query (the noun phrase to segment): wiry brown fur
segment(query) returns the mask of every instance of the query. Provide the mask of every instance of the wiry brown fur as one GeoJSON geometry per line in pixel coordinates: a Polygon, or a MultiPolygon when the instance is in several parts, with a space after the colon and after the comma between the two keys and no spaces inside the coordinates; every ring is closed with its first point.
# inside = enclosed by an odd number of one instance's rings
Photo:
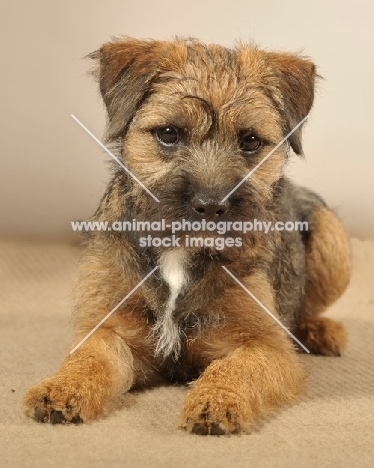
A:
{"type": "MultiPolygon", "coordinates": [[[[139,232],[94,232],[85,234],[86,249],[82,257],[77,291],[75,347],[156,265],[161,267],[109,317],[73,354],[69,354],[56,374],[29,390],[24,402],[26,414],[40,421],[76,423],[94,418],[117,396],[137,385],[154,385],[164,380],[185,381],[196,379],[181,412],[181,427],[198,434],[223,434],[243,431],[297,397],[306,377],[293,343],[281,328],[221,267],[226,266],[255,296],[315,353],[338,356],[347,342],[342,325],[318,316],[344,292],[349,280],[349,246],[346,234],[337,217],[316,194],[294,185],[283,176],[283,169],[291,147],[297,154],[302,154],[301,127],[229,197],[221,220],[308,221],[311,229],[306,233],[282,231],[254,232],[243,235],[243,246],[221,249],[195,247],[168,258],[165,248],[139,248],[139,232]],[[167,331],[165,317],[171,286],[163,272],[164,262],[181,261],[179,269],[184,274],[169,323],[179,333],[176,341],[158,351],[161,330],[167,331]]],[[[98,62],[96,73],[108,114],[107,143],[112,145],[126,165],[160,200],[158,204],[121,168],[115,167],[113,178],[92,220],[113,222],[130,220],[165,221],[201,219],[191,206],[197,196],[209,204],[222,199],[297,124],[308,114],[313,103],[315,68],[310,60],[289,54],[267,52],[242,44],[232,50],[191,40],[178,39],[170,42],[123,39],[105,45],[90,57],[98,62]],[[262,140],[261,148],[252,154],[244,154],[238,143],[241,133],[250,131],[262,140]],[[168,148],[156,138],[157,130],[164,127],[179,128],[179,143],[168,148]]],[[[179,233],[183,243],[185,233],[179,233]]]]}

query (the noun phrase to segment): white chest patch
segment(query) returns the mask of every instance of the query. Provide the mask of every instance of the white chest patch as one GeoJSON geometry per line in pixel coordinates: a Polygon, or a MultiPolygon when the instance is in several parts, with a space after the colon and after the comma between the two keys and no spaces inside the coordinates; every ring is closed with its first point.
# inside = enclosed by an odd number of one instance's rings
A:
{"type": "Polygon", "coordinates": [[[160,260],[160,270],[164,280],[168,283],[170,290],[169,296],[163,316],[159,317],[154,327],[154,331],[160,335],[156,346],[155,355],[162,355],[164,358],[173,353],[174,359],[177,359],[180,353],[181,346],[180,339],[180,333],[178,325],[173,319],[173,312],[175,308],[175,303],[178,296],[188,279],[186,273],[184,264],[186,259],[186,252],[182,249],[177,249],[162,253],[160,260]]]}

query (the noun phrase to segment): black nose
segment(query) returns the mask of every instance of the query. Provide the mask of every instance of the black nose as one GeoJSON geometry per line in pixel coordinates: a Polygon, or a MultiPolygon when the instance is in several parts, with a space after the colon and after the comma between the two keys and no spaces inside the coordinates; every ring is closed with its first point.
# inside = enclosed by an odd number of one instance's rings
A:
{"type": "Polygon", "coordinates": [[[192,200],[192,207],[194,212],[202,218],[213,220],[217,219],[223,216],[227,212],[228,208],[228,201],[222,202],[220,200],[214,199],[200,195],[195,195],[192,200]]]}

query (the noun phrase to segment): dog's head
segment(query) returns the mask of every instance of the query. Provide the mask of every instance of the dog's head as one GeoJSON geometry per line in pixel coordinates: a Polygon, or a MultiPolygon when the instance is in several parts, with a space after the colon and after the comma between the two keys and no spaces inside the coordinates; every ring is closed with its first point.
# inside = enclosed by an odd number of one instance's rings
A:
{"type": "Polygon", "coordinates": [[[150,41],[125,39],[106,44],[90,56],[98,61],[97,74],[108,115],[107,142],[119,145],[122,160],[127,167],[161,202],[157,204],[135,181],[129,180],[129,191],[126,196],[132,200],[133,216],[146,216],[150,219],[191,219],[234,220],[262,216],[273,195],[273,188],[282,175],[283,167],[290,147],[298,154],[302,153],[300,127],[260,165],[262,161],[276,146],[309,112],[313,102],[315,73],[315,66],[308,60],[291,54],[266,52],[247,45],[238,45],[234,50],[214,45],[205,45],[196,40],[150,41]],[[252,175],[226,199],[231,190],[251,171],[258,167],[252,175]]]}

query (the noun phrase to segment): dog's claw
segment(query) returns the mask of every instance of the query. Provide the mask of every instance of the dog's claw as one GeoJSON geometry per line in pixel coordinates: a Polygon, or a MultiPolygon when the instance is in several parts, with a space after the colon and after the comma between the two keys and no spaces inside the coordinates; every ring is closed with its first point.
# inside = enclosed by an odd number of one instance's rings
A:
{"type": "Polygon", "coordinates": [[[40,408],[39,407],[35,407],[34,412],[34,417],[36,421],[41,422],[43,423],[47,421],[47,413],[40,408]]]}
{"type": "Polygon", "coordinates": [[[221,427],[219,423],[212,423],[208,425],[201,423],[195,423],[191,430],[192,433],[198,435],[208,435],[208,434],[216,436],[225,435],[226,431],[221,427]]]}
{"type": "Polygon", "coordinates": [[[210,427],[210,433],[211,435],[215,435],[217,436],[226,434],[225,430],[221,428],[219,424],[217,423],[212,423],[210,427]]]}
{"type": "Polygon", "coordinates": [[[77,425],[83,423],[83,420],[78,414],[76,415],[72,418],[70,422],[77,425]]]}
{"type": "Polygon", "coordinates": [[[52,410],[52,411],[50,415],[50,423],[53,424],[62,424],[66,422],[65,416],[63,415],[62,411],[52,410]]]}
{"type": "Polygon", "coordinates": [[[195,423],[192,429],[192,433],[199,435],[207,435],[208,433],[208,427],[203,425],[199,423],[195,423]]]}
{"type": "Polygon", "coordinates": [[[39,407],[35,407],[34,412],[34,418],[37,422],[44,423],[48,422],[53,425],[60,424],[67,424],[71,423],[76,425],[83,423],[83,420],[78,413],[70,419],[66,419],[66,418],[62,411],[52,409],[49,415],[48,411],[44,410],[39,407]]]}

